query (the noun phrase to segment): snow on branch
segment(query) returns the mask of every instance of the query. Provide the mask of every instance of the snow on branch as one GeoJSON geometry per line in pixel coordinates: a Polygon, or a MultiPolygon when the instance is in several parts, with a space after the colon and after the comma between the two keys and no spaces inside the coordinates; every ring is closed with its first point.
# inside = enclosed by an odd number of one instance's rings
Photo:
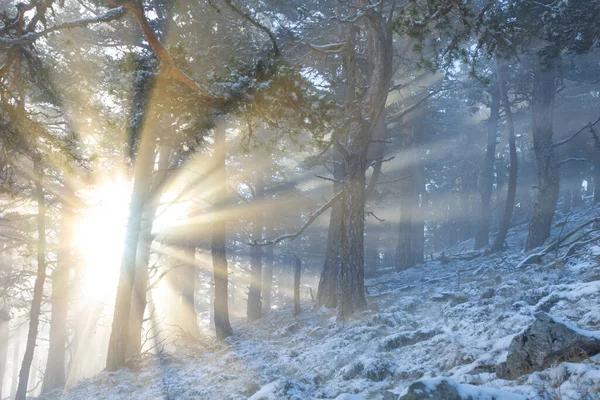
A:
{"type": "Polygon", "coordinates": [[[280,56],[280,51],[276,41],[276,38],[272,31],[252,17],[251,15],[245,12],[235,5],[233,3],[231,0],[224,0],[231,10],[232,10],[239,15],[244,19],[262,31],[268,36],[272,43],[273,51],[275,56],[280,56]]]}
{"type": "Polygon", "coordinates": [[[309,218],[305,224],[297,231],[294,233],[290,233],[282,235],[274,239],[260,242],[254,241],[248,245],[255,246],[265,246],[274,245],[284,240],[288,239],[293,240],[299,236],[321,215],[327,210],[339,199],[340,199],[344,191],[343,188],[326,203],[317,210],[310,214],[309,218]]]}
{"type": "Polygon", "coordinates": [[[9,47],[30,44],[39,39],[57,31],[82,27],[92,24],[98,23],[109,22],[120,18],[126,11],[124,7],[118,7],[112,9],[105,13],[98,16],[88,18],[84,18],[59,24],[39,32],[31,32],[24,35],[19,38],[12,38],[0,37],[0,47],[9,47]]]}
{"type": "Polygon", "coordinates": [[[344,51],[346,47],[346,43],[345,41],[343,42],[333,43],[322,45],[317,45],[306,42],[306,45],[313,50],[323,53],[328,54],[335,54],[340,53],[344,51]]]}
{"type": "Polygon", "coordinates": [[[531,254],[521,261],[517,266],[517,268],[522,268],[529,265],[541,262],[542,257],[555,250],[565,241],[586,227],[595,223],[600,222],[600,217],[596,217],[580,225],[576,228],[572,230],[540,251],[533,254],[531,254]]]}
{"type": "Polygon", "coordinates": [[[572,135],[567,138],[553,144],[553,148],[555,148],[563,145],[574,139],[576,137],[588,127],[591,131],[593,127],[593,126],[600,122],[600,117],[598,117],[594,122],[590,123],[588,123],[572,135]]]}

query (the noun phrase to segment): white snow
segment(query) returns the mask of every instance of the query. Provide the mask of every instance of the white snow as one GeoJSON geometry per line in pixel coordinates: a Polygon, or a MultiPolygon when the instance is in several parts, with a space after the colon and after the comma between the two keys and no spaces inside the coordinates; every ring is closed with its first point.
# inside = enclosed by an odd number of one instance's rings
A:
{"type": "MultiPolygon", "coordinates": [[[[590,400],[600,398],[600,356],[570,361],[511,381],[498,379],[494,367],[504,359],[512,338],[532,323],[536,312],[543,311],[572,329],[596,339],[600,338],[600,268],[596,259],[598,246],[591,244],[581,249],[566,262],[556,262],[554,252],[546,256],[540,265],[534,264],[521,271],[517,266],[527,255],[520,252],[527,231],[525,225],[519,225],[510,231],[507,241],[511,250],[501,255],[482,256],[469,261],[452,260],[446,264],[435,261],[399,272],[391,271],[367,282],[369,308],[346,322],[337,321],[334,310],[311,310],[311,304],[303,304],[303,312],[294,318],[290,308],[284,307],[269,311],[258,324],[248,324],[242,319],[232,321],[235,334],[226,346],[205,342],[171,354],[144,358],[136,371],[124,370],[81,381],[60,397],[66,400],[83,399],[256,399],[382,399],[400,393],[417,380],[451,380],[464,396],[476,399],[535,399],[590,400]]],[[[577,226],[597,212],[587,209],[569,217],[565,230],[577,226]]],[[[448,257],[459,252],[458,249],[444,251],[448,257]]],[[[472,242],[465,242],[459,248],[472,248],[472,242]]],[[[561,248],[557,255],[559,261],[566,250],[561,248]]]]}

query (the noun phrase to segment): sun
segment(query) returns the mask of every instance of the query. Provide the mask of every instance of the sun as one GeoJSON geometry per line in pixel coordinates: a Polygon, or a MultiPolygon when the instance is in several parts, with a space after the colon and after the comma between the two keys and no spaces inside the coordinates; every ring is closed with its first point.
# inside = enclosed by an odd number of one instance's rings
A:
{"type": "Polygon", "coordinates": [[[82,213],[75,227],[75,246],[83,262],[83,277],[82,294],[89,300],[104,302],[112,301],[116,287],[125,238],[130,189],[128,182],[122,178],[116,178],[101,185],[85,194],[89,205],[82,213]]]}

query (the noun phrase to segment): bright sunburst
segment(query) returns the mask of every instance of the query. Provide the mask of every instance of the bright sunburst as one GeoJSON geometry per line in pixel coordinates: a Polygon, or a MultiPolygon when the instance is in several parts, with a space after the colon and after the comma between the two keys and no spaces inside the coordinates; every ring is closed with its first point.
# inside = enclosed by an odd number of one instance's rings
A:
{"type": "Polygon", "coordinates": [[[123,248],[128,210],[129,192],[129,184],[122,178],[118,178],[101,185],[89,193],[89,198],[95,201],[82,214],[76,226],[76,247],[80,253],[85,264],[84,274],[83,291],[84,296],[91,300],[102,301],[112,301],[112,293],[114,292],[123,248]]]}

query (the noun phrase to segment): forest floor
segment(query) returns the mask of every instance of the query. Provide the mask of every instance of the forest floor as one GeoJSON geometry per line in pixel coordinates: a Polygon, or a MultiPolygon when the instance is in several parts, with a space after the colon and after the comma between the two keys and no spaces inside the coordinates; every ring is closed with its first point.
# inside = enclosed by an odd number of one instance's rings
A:
{"type": "MultiPolygon", "coordinates": [[[[501,255],[481,256],[471,260],[458,260],[469,257],[472,243],[466,242],[445,252],[449,262],[429,261],[423,265],[400,272],[391,271],[367,282],[369,309],[342,324],[336,321],[335,313],[327,310],[312,311],[310,303],[303,304],[304,313],[294,318],[289,309],[272,310],[258,324],[250,325],[234,320],[235,335],[227,346],[207,345],[191,346],[185,351],[144,360],[138,369],[104,372],[93,378],[80,382],[60,397],[66,399],[299,399],[395,399],[411,382],[423,378],[447,376],[457,382],[499,389],[531,399],[549,399],[576,400],[600,398],[600,355],[575,362],[565,362],[511,381],[496,378],[495,366],[506,359],[507,349],[513,337],[533,322],[535,311],[544,311],[586,330],[600,330],[600,246],[590,243],[562,263],[566,248],[546,256],[541,264],[518,267],[527,254],[519,250],[509,250],[501,255]]],[[[598,214],[600,210],[589,207],[567,215],[556,214],[553,236],[557,237],[598,214]]],[[[521,249],[527,233],[527,225],[514,226],[507,239],[510,249],[521,249]]]]}

